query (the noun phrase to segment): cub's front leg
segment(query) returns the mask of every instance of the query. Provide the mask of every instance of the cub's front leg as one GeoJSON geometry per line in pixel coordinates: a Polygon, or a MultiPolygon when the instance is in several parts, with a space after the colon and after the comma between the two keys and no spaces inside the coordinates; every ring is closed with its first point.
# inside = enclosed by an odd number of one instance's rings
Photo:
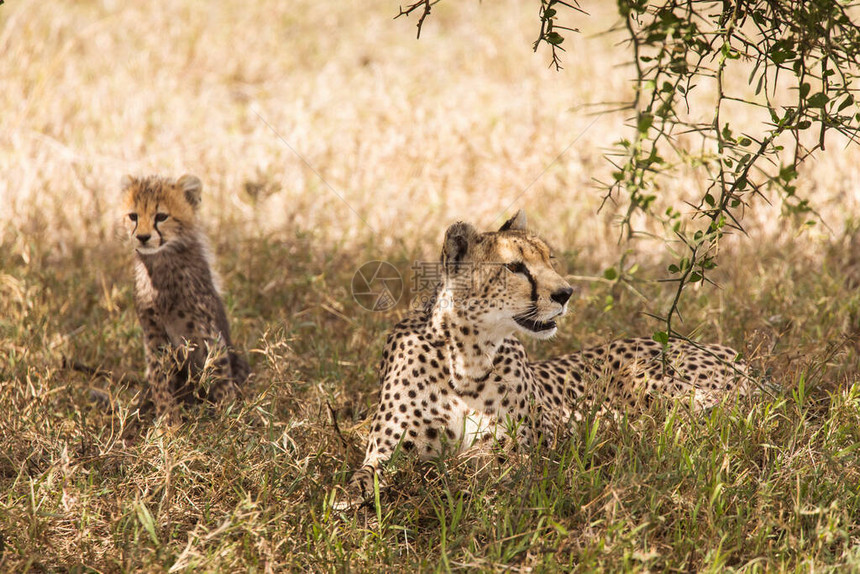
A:
{"type": "Polygon", "coordinates": [[[158,417],[165,416],[168,424],[175,424],[180,422],[177,400],[174,394],[175,380],[178,374],[177,360],[167,332],[158,320],[156,311],[152,308],[139,309],[138,313],[144,336],[144,346],[146,365],[146,378],[149,384],[151,397],[158,417]]]}
{"type": "Polygon", "coordinates": [[[168,326],[170,337],[181,348],[182,354],[179,358],[179,362],[188,374],[187,387],[181,391],[186,401],[194,403],[204,400],[219,403],[232,401],[237,397],[238,391],[233,370],[233,361],[228,343],[217,326],[212,324],[212,319],[208,313],[192,307],[177,309],[168,326]]]}
{"type": "Polygon", "coordinates": [[[203,386],[201,394],[207,399],[217,404],[233,402],[238,396],[240,391],[236,383],[237,375],[233,371],[233,362],[231,358],[230,351],[220,336],[206,338],[202,345],[205,355],[205,362],[203,386]]]}

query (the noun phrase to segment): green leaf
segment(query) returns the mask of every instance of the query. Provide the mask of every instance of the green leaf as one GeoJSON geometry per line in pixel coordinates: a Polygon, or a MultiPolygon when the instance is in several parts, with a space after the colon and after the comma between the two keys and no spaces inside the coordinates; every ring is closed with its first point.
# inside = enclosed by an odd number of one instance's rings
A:
{"type": "Polygon", "coordinates": [[[714,207],[716,202],[714,198],[710,193],[706,193],[705,197],[704,195],[704,200],[710,207],[714,207]]]}
{"type": "Polygon", "coordinates": [[[809,93],[810,91],[810,84],[808,83],[802,83],[799,89],[800,95],[801,98],[805,99],[809,93]]]}
{"type": "Polygon", "coordinates": [[[694,283],[698,282],[702,280],[702,276],[701,274],[697,272],[692,272],[694,273],[691,273],[688,279],[689,282],[694,283]]]}
{"type": "Polygon", "coordinates": [[[738,144],[745,147],[751,145],[752,141],[750,138],[746,137],[742,137],[738,140],[738,144]]]}
{"type": "Polygon", "coordinates": [[[824,92],[819,92],[811,96],[807,101],[807,105],[811,107],[823,108],[829,100],[828,96],[824,92]]]}
{"type": "Polygon", "coordinates": [[[839,105],[838,110],[840,112],[854,103],[854,98],[853,94],[848,94],[847,98],[839,105]]]}
{"type": "Polygon", "coordinates": [[[146,505],[139,501],[134,501],[133,506],[136,514],[139,521],[149,535],[154,544],[158,547],[159,541],[155,528],[155,522],[153,517],[146,505]]]}
{"type": "Polygon", "coordinates": [[[545,35],[544,39],[549,43],[555,46],[559,45],[565,40],[562,36],[556,32],[552,31],[545,35]]]}
{"type": "Polygon", "coordinates": [[[652,335],[652,339],[657,342],[662,344],[664,347],[668,345],[669,338],[668,334],[664,331],[657,331],[652,335]]]}
{"type": "Polygon", "coordinates": [[[569,532],[563,525],[551,519],[549,521],[558,534],[566,538],[569,534],[569,532]]]}
{"type": "Polygon", "coordinates": [[[650,128],[653,124],[653,118],[654,120],[653,114],[643,113],[640,118],[637,125],[637,129],[640,133],[645,134],[650,128]]]}
{"type": "Polygon", "coordinates": [[[778,177],[784,181],[784,182],[788,183],[795,179],[798,175],[797,170],[791,165],[786,165],[781,168],[778,177]]]}
{"type": "Polygon", "coordinates": [[[603,274],[604,278],[610,281],[614,281],[618,276],[616,269],[614,267],[610,267],[605,270],[603,274]]]}

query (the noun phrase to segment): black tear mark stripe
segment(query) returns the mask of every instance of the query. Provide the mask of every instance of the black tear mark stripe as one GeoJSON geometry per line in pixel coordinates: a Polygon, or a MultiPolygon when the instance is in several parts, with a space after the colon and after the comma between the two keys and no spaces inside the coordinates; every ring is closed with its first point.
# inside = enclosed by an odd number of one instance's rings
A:
{"type": "MultiPolygon", "coordinates": [[[[531,286],[531,300],[536,303],[538,302],[537,284],[534,277],[524,263],[522,261],[517,263],[517,272],[520,272],[524,274],[528,280],[531,286]]],[[[518,245],[519,251],[523,260],[525,260],[525,254],[522,246],[518,245]]]]}
{"type": "Polygon", "coordinates": [[[529,270],[525,265],[521,263],[522,272],[528,280],[531,286],[531,300],[535,303],[537,303],[538,299],[537,283],[534,277],[529,270]]]}
{"type": "Polygon", "coordinates": [[[536,303],[538,298],[536,280],[524,263],[520,261],[521,262],[516,262],[505,264],[505,266],[510,272],[522,274],[527,278],[531,286],[531,300],[536,303]]]}
{"type": "Polygon", "coordinates": [[[156,203],[155,210],[155,216],[153,216],[153,227],[158,236],[159,240],[159,246],[163,245],[164,243],[163,235],[162,234],[158,227],[159,221],[158,222],[159,205],[160,204],[156,203]]]}

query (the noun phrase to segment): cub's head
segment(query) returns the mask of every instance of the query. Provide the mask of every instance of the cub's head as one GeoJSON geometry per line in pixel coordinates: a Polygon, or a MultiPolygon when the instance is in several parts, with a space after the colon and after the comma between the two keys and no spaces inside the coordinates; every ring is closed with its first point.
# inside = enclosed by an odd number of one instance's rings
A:
{"type": "Polygon", "coordinates": [[[199,179],[192,175],[184,175],[175,181],[171,179],[154,176],[138,178],[127,175],[121,181],[125,225],[129,233],[131,242],[138,253],[151,254],[166,248],[182,246],[183,242],[193,236],[196,228],[196,217],[199,204],[202,185],[199,179]]]}
{"type": "Polygon", "coordinates": [[[550,249],[542,239],[526,230],[526,216],[520,211],[496,232],[480,233],[468,223],[457,222],[447,230],[442,250],[443,286],[441,305],[450,305],[453,312],[468,321],[482,324],[499,335],[505,335],[517,331],[542,339],[551,337],[558,330],[554,319],[566,313],[568,301],[573,291],[568,283],[552,266],[550,249]]]}

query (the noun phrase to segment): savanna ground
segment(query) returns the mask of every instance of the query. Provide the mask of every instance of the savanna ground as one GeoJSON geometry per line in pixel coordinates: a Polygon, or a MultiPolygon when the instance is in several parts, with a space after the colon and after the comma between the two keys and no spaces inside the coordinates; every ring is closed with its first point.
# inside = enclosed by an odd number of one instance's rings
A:
{"type": "MultiPolygon", "coordinates": [[[[682,298],[683,329],[697,339],[734,345],[778,388],[775,393],[691,418],[685,406],[662,403],[631,419],[585,420],[566,439],[507,467],[475,476],[451,461],[425,465],[396,460],[396,486],[377,511],[332,512],[332,485],[343,485],[362,457],[364,425],[377,399],[376,366],[386,331],[407,310],[410,293],[389,313],[367,313],[351,297],[350,281],[361,262],[386,259],[408,274],[413,260],[435,260],[444,228],[461,218],[488,230],[520,206],[560,254],[560,264],[580,292],[554,341],[527,344],[533,357],[544,357],[619,337],[652,334],[659,326],[644,313],[666,311],[673,289],[661,280],[673,246],[656,239],[619,243],[618,216],[625,208],[603,200],[595,181],[610,178],[604,150],[625,133],[624,114],[593,115],[591,106],[630,97],[628,54],[615,35],[595,35],[613,24],[612,5],[585,3],[592,16],[576,18],[584,33],[568,37],[564,72],[547,70],[548,54],[529,49],[537,33],[537,4],[520,2],[442,2],[416,42],[414,20],[392,20],[398,4],[162,1],[128,4],[106,1],[8,2],[0,8],[0,199],[0,569],[7,571],[349,571],[478,570],[787,571],[860,570],[860,355],[855,335],[860,319],[860,240],[860,150],[832,141],[825,155],[802,167],[798,192],[810,198],[820,217],[782,217],[779,197],[757,203],[743,215],[749,237],[735,235],[723,243],[716,287],[691,288],[682,298]],[[204,215],[217,257],[236,342],[247,352],[256,374],[245,402],[221,414],[197,412],[178,430],[134,422],[143,362],[141,335],[132,307],[130,249],[118,232],[118,182],[123,173],[199,174],[204,183],[204,215]],[[114,372],[114,383],[62,367],[64,358],[114,372]],[[623,274],[636,288],[606,278],[624,254],[623,274]],[[115,412],[95,399],[94,389],[109,392],[115,412]]],[[[693,171],[665,184],[657,208],[699,198],[708,181],[693,171]]],[[[740,110],[734,125],[752,123],[740,110]]]]}

